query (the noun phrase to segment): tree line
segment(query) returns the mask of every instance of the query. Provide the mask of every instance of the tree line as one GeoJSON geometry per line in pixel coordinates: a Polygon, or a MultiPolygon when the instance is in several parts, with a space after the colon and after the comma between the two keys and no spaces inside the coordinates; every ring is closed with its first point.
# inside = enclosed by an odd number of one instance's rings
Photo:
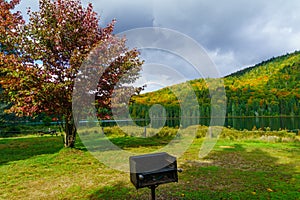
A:
{"type": "MultiPolygon", "coordinates": [[[[227,101],[226,116],[230,117],[235,116],[281,116],[279,115],[293,116],[300,115],[300,63],[300,52],[296,52],[270,59],[254,66],[232,74],[223,78],[227,101]]],[[[168,118],[178,118],[183,115],[189,117],[195,116],[195,108],[191,107],[184,113],[180,113],[180,104],[176,96],[172,91],[174,87],[181,87],[184,93],[184,86],[180,84],[152,92],[134,97],[130,109],[131,115],[135,118],[148,118],[148,112],[152,105],[156,104],[160,104],[164,106],[167,112],[168,118]]],[[[197,97],[199,104],[199,109],[200,117],[210,117],[211,111],[211,94],[215,91],[209,91],[206,79],[196,79],[188,82],[192,87],[197,97]]],[[[215,86],[215,90],[219,89],[215,86]]],[[[184,100],[189,101],[189,99],[184,100]]]]}

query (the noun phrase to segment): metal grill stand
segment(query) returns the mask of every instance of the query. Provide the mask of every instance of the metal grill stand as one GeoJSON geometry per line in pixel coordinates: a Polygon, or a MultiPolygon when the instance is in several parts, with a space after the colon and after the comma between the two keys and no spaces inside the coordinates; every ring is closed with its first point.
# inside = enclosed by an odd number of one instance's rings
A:
{"type": "Polygon", "coordinates": [[[151,199],[154,200],[156,199],[155,191],[156,187],[159,187],[155,185],[151,185],[153,186],[150,186],[151,192],[151,199]]]}
{"type": "Polygon", "coordinates": [[[156,200],[155,193],[155,189],[161,184],[173,182],[178,182],[178,172],[182,171],[181,169],[177,169],[177,163],[176,158],[168,154],[163,152],[164,153],[159,153],[149,154],[137,156],[132,156],[129,158],[130,170],[130,179],[133,184],[137,189],[147,187],[151,190],[151,194],[152,200],[156,200]]]}

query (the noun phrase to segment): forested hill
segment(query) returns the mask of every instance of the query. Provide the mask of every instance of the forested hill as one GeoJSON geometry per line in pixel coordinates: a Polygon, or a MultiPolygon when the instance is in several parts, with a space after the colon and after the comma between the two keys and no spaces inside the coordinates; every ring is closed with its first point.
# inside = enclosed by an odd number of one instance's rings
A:
{"type": "MultiPolygon", "coordinates": [[[[227,99],[227,116],[265,116],[288,115],[300,115],[300,51],[273,58],[256,65],[224,77],[224,82],[227,99]]],[[[154,104],[161,104],[165,106],[169,117],[178,117],[179,113],[179,104],[177,98],[172,92],[172,88],[177,87],[181,88],[182,83],[153,92],[140,95],[133,98],[134,102],[130,107],[132,115],[137,118],[147,117],[149,107],[154,104]]],[[[198,79],[187,82],[192,85],[199,102],[201,116],[210,116],[210,99],[209,92],[204,79],[198,79]]],[[[193,116],[193,108],[191,108],[190,113],[185,113],[190,116],[193,116]]],[[[183,86],[181,92],[186,92],[183,86]]]]}

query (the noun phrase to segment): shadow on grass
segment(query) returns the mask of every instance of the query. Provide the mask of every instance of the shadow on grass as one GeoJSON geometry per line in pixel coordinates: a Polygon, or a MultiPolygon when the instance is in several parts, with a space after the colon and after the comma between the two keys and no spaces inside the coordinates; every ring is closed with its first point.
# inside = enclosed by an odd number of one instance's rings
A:
{"type": "Polygon", "coordinates": [[[45,154],[51,154],[55,153],[59,151],[63,148],[63,144],[62,139],[60,136],[47,136],[43,137],[39,137],[21,138],[5,138],[0,140],[0,165],[3,165],[9,162],[28,159],[34,156],[45,154]]]}
{"type": "Polygon", "coordinates": [[[110,141],[116,145],[121,148],[137,148],[142,146],[145,147],[154,147],[166,145],[171,140],[171,136],[170,138],[168,138],[153,137],[145,138],[129,137],[131,136],[127,137],[124,137],[110,138],[110,141]]]}
{"type": "Polygon", "coordinates": [[[130,196],[130,191],[132,191],[131,189],[125,186],[121,183],[117,183],[114,185],[110,186],[106,186],[99,189],[93,192],[89,197],[90,200],[96,200],[101,199],[105,200],[118,199],[132,199],[130,196]]]}
{"type": "Polygon", "coordinates": [[[277,150],[272,149],[255,147],[251,148],[246,148],[239,144],[235,144],[230,146],[220,146],[217,150],[210,153],[206,158],[206,162],[202,161],[191,161],[183,165],[185,170],[179,177],[183,179],[180,185],[181,192],[185,197],[184,199],[300,199],[300,185],[299,162],[300,149],[294,148],[283,152],[281,148],[277,150]],[[285,161],[285,156],[291,158],[295,156],[295,160],[285,161]]]}
{"type": "Polygon", "coordinates": [[[80,137],[77,133],[76,138],[75,145],[75,149],[83,151],[86,151],[84,152],[88,151],[86,147],[82,142],[80,137]]]}
{"type": "Polygon", "coordinates": [[[122,149],[137,149],[141,147],[150,149],[154,149],[159,148],[162,146],[164,146],[169,143],[172,139],[172,137],[167,137],[163,138],[159,137],[141,138],[133,137],[129,136],[121,137],[113,137],[101,138],[99,135],[99,138],[93,136],[94,138],[86,140],[83,143],[80,139],[80,137],[77,137],[75,148],[79,150],[85,151],[98,152],[115,150],[119,148],[122,149]],[[110,143],[106,142],[108,138],[110,143]]]}
{"type": "MultiPolygon", "coordinates": [[[[103,187],[93,192],[89,197],[90,200],[121,200],[119,199],[126,200],[140,200],[151,199],[151,190],[148,188],[144,188],[137,190],[135,189],[133,185],[130,187],[127,186],[122,183],[116,183],[115,185],[103,187]]],[[[156,194],[157,199],[168,199],[166,196],[158,193],[159,194],[156,194]]]]}

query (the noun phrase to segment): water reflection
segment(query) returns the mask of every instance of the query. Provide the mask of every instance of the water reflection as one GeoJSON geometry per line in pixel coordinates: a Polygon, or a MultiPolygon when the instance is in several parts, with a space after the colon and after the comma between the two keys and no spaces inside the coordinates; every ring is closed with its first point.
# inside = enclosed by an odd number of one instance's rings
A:
{"type": "MultiPolygon", "coordinates": [[[[243,116],[239,117],[226,117],[224,127],[231,127],[238,130],[242,130],[246,129],[247,130],[262,129],[277,130],[284,129],[291,130],[300,129],[300,116],[262,116],[258,117],[252,116],[243,116]]],[[[211,118],[207,117],[194,118],[192,117],[186,117],[182,118],[167,118],[164,126],[173,127],[182,127],[184,128],[189,126],[198,124],[208,126],[210,125],[211,118]]],[[[161,119],[152,118],[151,128],[159,128],[162,126],[161,119]]],[[[135,120],[135,123],[140,126],[150,126],[150,120],[138,119],[140,120],[135,120]]],[[[102,126],[112,126],[115,124],[113,120],[102,120],[102,126]]],[[[126,126],[126,120],[121,121],[123,122],[117,124],[126,126]]]]}

